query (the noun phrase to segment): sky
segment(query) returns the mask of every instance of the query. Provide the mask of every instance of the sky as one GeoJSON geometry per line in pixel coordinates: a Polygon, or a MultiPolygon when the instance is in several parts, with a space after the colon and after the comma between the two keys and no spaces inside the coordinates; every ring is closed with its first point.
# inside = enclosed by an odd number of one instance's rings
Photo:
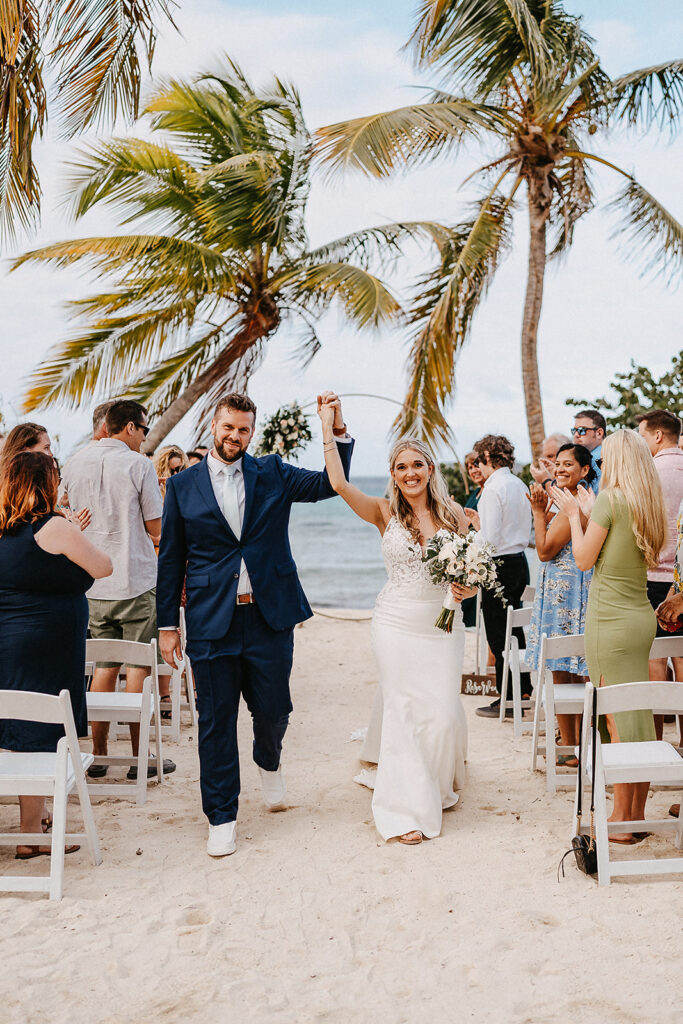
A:
{"type": "MultiPolygon", "coordinates": [[[[436,85],[436,78],[415,71],[402,49],[412,30],[417,0],[348,0],[342,5],[324,0],[182,0],[175,19],[181,33],[165,29],[156,49],[154,75],[187,77],[218,66],[223,53],[237,60],[256,85],[276,73],[298,85],[309,129],[407,103],[419,96],[415,86],[436,85]]],[[[627,369],[631,358],[661,373],[683,346],[681,290],[640,274],[641,266],[623,241],[611,237],[615,219],[598,207],[579,223],[569,258],[548,268],[539,338],[539,358],[546,431],[567,430],[573,418],[564,401],[569,396],[591,399],[605,393],[615,372],[627,369]]],[[[461,455],[484,433],[505,433],[515,443],[521,461],[529,457],[520,368],[520,336],[527,261],[526,217],[517,215],[514,244],[475,318],[471,336],[459,358],[455,392],[447,414],[461,455]]],[[[344,395],[367,391],[399,403],[405,392],[409,336],[404,328],[357,334],[334,311],[317,326],[324,347],[303,374],[293,361],[294,339],[284,328],[268,343],[268,354],[249,388],[263,416],[294,400],[308,404],[320,390],[331,388],[344,395]]],[[[453,224],[467,215],[474,193],[472,186],[460,187],[467,174],[496,152],[466,148],[461,155],[378,183],[354,174],[330,181],[320,174],[314,178],[307,214],[310,240],[313,246],[360,228],[397,220],[431,219],[453,224]]],[[[28,374],[71,329],[63,304],[90,291],[97,283],[74,269],[62,271],[30,265],[10,275],[6,258],[0,264],[2,409],[10,425],[22,417],[21,398],[28,374]]],[[[683,52],[683,11],[678,0],[659,0],[655,6],[634,0],[569,0],[567,9],[582,15],[606,69],[613,75],[677,57],[683,52]]],[[[595,138],[595,150],[636,176],[679,220],[683,220],[683,199],[680,188],[683,140],[669,141],[653,132],[644,137],[631,133],[595,138]]],[[[115,233],[118,227],[110,212],[94,211],[74,226],[61,205],[64,165],[75,147],[50,136],[38,149],[44,196],[42,226],[35,237],[21,239],[16,252],[66,237],[115,233]]],[[[353,465],[357,474],[383,473],[395,404],[377,399],[350,397],[343,401],[346,420],[357,441],[353,465]]],[[[51,409],[31,414],[57,436],[63,456],[86,434],[93,401],[74,411],[51,409]]],[[[425,269],[426,253],[414,251],[387,281],[402,295],[411,280],[425,269]]],[[[607,201],[620,185],[617,176],[606,170],[596,172],[599,202],[607,201]]],[[[300,458],[303,465],[317,466],[321,458],[316,442],[300,458]]],[[[190,441],[189,417],[170,437],[182,444],[190,441]]]]}

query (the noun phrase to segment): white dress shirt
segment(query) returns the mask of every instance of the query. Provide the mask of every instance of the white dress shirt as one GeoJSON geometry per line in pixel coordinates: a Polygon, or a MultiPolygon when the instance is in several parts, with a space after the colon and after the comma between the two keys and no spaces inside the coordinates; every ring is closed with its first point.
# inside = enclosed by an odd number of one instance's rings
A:
{"type": "Polygon", "coordinates": [[[530,504],[527,498],[528,490],[525,484],[506,467],[499,467],[486,480],[480,497],[477,510],[480,518],[480,529],[476,536],[478,543],[490,542],[494,546],[497,557],[524,552],[529,542],[532,517],[530,504]]]}
{"type": "MultiPolygon", "coordinates": [[[[243,467],[243,460],[241,459],[229,464],[223,462],[218,459],[210,452],[207,459],[211,484],[221,513],[225,516],[224,497],[225,472],[229,471],[235,473],[235,481],[240,517],[240,523],[243,525],[245,504],[245,489],[243,467]]],[[[244,560],[241,560],[240,573],[237,595],[252,594],[252,587],[244,560]]]]}

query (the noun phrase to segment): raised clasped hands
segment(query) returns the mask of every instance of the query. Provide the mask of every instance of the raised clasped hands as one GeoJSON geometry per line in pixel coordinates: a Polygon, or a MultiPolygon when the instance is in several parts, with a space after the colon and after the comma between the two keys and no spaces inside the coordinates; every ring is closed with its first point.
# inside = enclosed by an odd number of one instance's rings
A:
{"type": "Polygon", "coordinates": [[[344,429],[345,425],[342,413],[341,405],[341,401],[338,395],[332,391],[325,391],[317,396],[317,411],[323,425],[330,422],[330,410],[334,411],[331,420],[333,429],[338,430],[344,429]]]}

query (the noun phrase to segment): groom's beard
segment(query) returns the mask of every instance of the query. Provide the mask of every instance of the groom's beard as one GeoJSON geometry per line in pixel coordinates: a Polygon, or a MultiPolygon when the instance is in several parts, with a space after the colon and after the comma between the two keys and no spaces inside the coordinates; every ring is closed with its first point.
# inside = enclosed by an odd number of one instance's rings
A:
{"type": "Polygon", "coordinates": [[[230,463],[237,461],[246,453],[248,447],[249,441],[243,446],[236,448],[227,447],[228,441],[220,442],[214,437],[214,446],[216,451],[223,461],[230,463]]]}

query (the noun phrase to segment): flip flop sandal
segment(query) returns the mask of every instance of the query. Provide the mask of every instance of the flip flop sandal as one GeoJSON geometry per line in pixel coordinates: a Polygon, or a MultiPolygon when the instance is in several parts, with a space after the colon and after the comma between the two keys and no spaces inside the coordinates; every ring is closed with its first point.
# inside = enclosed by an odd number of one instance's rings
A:
{"type": "MultiPolygon", "coordinates": [[[[165,709],[160,711],[160,719],[167,721],[172,721],[172,709],[165,709]]],[[[161,703],[171,703],[171,699],[170,695],[168,696],[163,696],[159,699],[161,703]]]]}
{"type": "Polygon", "coordinates": [[[102,778],[106,776],[108,771],[108,765],[104,764],[92,764],[87,770],[88,777],[93,778],[102,778]]]}
{"type": "Polygon", "coordinates": [[[634,840],[635,838],[638,843],[652,836],[654,833],[647,831],[641,832],[634,832],[633,834],[634,840]]]}
{"type": "Polygon", "coordinates": [[[578,768],[578,758],[574,755],[563,754],[558,756],[556,764],[557,767],[565,767],[578,768]]]}
{"type": "Polygon", "coordinates": [[[422,843],[424,836],[417,830],[413,831],[397,837],[399,843],[406,845],[418,845],[422,843]],[[408,838],[416,836],[419,838],[408,838]]]}
{"type": "Polygon", "coordinates": [[[635,845],[638,841],[633,834],[630,839],[622,839],[615,836],[608,836],[609,842],[619,845],[635,845]]]}
{"type": "MultiPolygon", "coordinates": [[[[42,856],[51,856],[51,849],[41,850],[39,846],[30,846],[31,853],[25,854],[15,853],[15,859],[22,860],[30,860],[42,856]]],[[[72,845],[70,846],[66,846],[64,850],[65,855],[73,853],[80,849],[80,845],[72,845]]]]}

